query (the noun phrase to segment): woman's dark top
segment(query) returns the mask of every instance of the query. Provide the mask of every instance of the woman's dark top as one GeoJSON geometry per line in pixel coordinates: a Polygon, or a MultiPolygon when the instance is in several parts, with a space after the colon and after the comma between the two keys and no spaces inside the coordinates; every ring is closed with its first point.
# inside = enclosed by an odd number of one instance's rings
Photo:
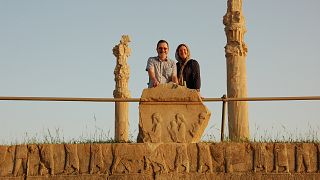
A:
{"type": "MultiPolygon", "coordinates": [[[[188,60],[186,65],[185,66],[183,70],[183,81],[186,81],[187,88],[192,89],[200,89],[201,85],[200,71],[200,67],[197,61],[192,59],[191,59],[189,60],[188,60]]],[[[179,77],[182,65],[179,61],[176,65],[177,65],[177,73],[179,79],[179,77]]]]}

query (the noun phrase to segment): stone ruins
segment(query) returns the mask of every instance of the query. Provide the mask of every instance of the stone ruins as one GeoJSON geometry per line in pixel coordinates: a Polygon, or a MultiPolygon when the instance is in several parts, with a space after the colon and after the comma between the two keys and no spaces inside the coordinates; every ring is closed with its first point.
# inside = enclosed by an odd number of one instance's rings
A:
{"type": "Polygon", "coordinates": [[[205,107],[198,92],[194,90],[189,89],[184,86],[179,86],[173,83],[169,83],[167,84],[161,84],[155,88],[144,89],[141,97],[141,101],[139,107],[139,134],[137,140],[139,142],[165,143],[172,142],[184,143],[188,142],[190,143],[199,142],[202,135],[207,125],[211,115],[210,111],[205,107]]]}
{"type": "MultiPolygon", "coordinates": [[[[227,12],[223,18],[223,22],[225,26],[225,31],[227,39],[227,44],[225,47],[225,52],[227,68],[227,96],[230,98],[243,98],[247,97],[247,89],[246,66],[246,57],[248,49],[244,41],[244,35],[246,31],[245,23],[245,19],[243,15],[242,8],[242,0],[228,0],[227,5],[228,5],[227,12]]],[[[248,103],[245,101],[232,101],[228,103],[228,119],[229,135],[230,139],[234,141],[245,140],[249,139],[250,135],[249,134],[248,109],[248,103]]]]}
{"type": "MultiPolygon", "coordinates": [[[[116,85],[113,94],[114,98],[130,98],[130,93],[128,87],[128,82],[130,74],[130,69],[127,60],[131,53],[131,50],[128,45],[131,40],[128,35],[123,35],[120,41],[120,43],[113,48],[113,53],[117,61],[116,66],[114,72],[116,85]]],[[[115,102],[115,140],[123,142],[128,142],[128,132],[129,127],[128,114],[128,102],[115,102]]]]}
{"type": "Polygon", "coordinates": [[[224,178],[232,177],[238,179],[242,178],[261,179],[295,179],[299,178],[310,179],[320,179],[320,144],[314,143],[140,143],[132,144],[128,143],[98,144],[87,144],[38,144],[3,146],[0,146],[0,179],[37,179],[100,179],[165,179],[224,178]]]}

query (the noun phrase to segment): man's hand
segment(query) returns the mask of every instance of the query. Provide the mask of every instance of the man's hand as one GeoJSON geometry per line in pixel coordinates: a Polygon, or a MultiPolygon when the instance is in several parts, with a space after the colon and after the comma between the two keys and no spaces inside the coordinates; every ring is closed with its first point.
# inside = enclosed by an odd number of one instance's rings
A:
{"type": "Polygon", "coordinates": [[[158,82],[155,78],[153,81],[153,87],[156,87],[160,84],[159,81],[158,82]]]}

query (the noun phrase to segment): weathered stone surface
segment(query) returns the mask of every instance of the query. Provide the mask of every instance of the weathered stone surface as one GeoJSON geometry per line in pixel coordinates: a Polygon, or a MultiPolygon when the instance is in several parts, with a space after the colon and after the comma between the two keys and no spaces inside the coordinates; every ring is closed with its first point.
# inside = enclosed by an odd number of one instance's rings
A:
{"type": "MultiPolygon", "coordinates": [[[[113,48],[113,53],[116,58],[116,66],[114,72],[115,77],[114,79],[116,83],[115,89],[113,93],[114,98],[130,98],[130,92],[128,88],[128,83],[130,72],[129,66],[127,62],[129,57],[131,53],[131,50],[129,46],[130,38],[128,35],[123,35],[120,41],[120,43],[113,48]]],[[[128,140],[129,125],[128,118],[128,102],[115,102],[115,140],[120,141],[127,142],[128,140]]]]}
{"type": "Polygon", "coordinates": [[[136,173],[140,173],[144,172],[145,168],[145,156],[150,153],[147,153],[148,149],[142,144],[114,144],[112,153],[114,158],[113,163],[111,169],[111,174],[121,174],[136,173]]]}
{"type": "Polygon", "coordinates": [[[77,150],[79,158],[79,170],[80,174],[89,174],[90,158],[90,144],[77,144],[77,150]]]}
{"type": "Polygon", "coordinates": [[[15,146],[0,146],[0,177],[3,176],[13,176],[13,172],[15,159],[15,146]]]}
{"type": "Polygon", "coordinates": [[[114,158],[112,151],[112,144],[101,144],[102,153],[102,157],[103,165],[101,169],[100,168],[100,173],[105,174],[110,174],[111,170],[111,168],[114,158]]]}
{"type": "Polygon", "coordinates": [[[28,157],[27,168],[28,166],[27,172],[27,176],[35,176],[39,175],[40,167],[41,163],[40,158],[40,154],[38,146],[34,144],[30,144],[29,146],[28,144],[28,157]]]}
{"type": "Polygon", "coordinates": [[[27,145],[18,145],[16,146],[15,155],[15,161],[14,165],[13,174],[15,176],[21,176],[27,174],[27,166],[28,150],[27,145]]]}
{"type": "MultiPolygon", "coordinates": [[[[227,64],[227,96],[230,98],[243,98],[247,97],[246,57],[248,49],[244,41],[244,34],[246,33],[245,20],[242,10],[242,0],[228,0],[227,3],[228,8],[223,20],[225,27],[225,32],[227,39],[227,43],[225,47],[225,53],[227,64]]],[[[250,137],[249,133],[248,110],[248,103],[245,101],[229,101],[228,104],[228,116],[229,138],[234,141],[242,140],[246,140],[250,137]]]]}
{"type": "Polygon", "coordinates": [[[80,168],[80,164],[79,160],[77,144],[65,144],[65,157],[64,170],[64,174],[69,174],[67,175],[74,174],[79,174],[80,168]]]}
{"type": "Polygon", "coordinates": [[[147,143],[125,144],[55,144],[0,146],[0,179],[241,179],[320,179],[319,166],[319,144],[311,143],[147,143]],[[27,166],[23,166],[23,159],[27,157],[27,166]]]}
{"type": "Polygon", "coordinates": [[[55,173],[55,168],[53,152],[53,145],[51,144],[41,144],[43,145],[39,145],[40,159],[40,163],[39,174],[42,175],[46,176],[47,175],[54,175],[55,173]]]}
{"type": "Polygon", "coordinates": [[[210,118],[211,113],[204,105],[199,94],[196,90],[187,89],[186,87],[177,85],[172,83],[162,84],[155,88],[144,89],[141,98],[141,102],[139,108],[139,116],[140,114],[138,142],[150,142],[154,143],[165,142],[176,142],[180,143],[191,142],[198,142],[201,138],[210,118]]]}

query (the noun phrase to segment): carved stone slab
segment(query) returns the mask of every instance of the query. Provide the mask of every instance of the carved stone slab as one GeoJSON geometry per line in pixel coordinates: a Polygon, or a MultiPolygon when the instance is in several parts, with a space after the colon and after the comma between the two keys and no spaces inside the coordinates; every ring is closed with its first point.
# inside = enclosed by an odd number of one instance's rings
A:
{"type": "Polygon", "coordinates": [[[290,180],[311,179],[320,179],[320,158],[319,143],[234,143],[230,142],[224,143],[128,143],[102,144],[98,143],[74,144],[39,144],[0,146],[0,180],[16,180],[29,179],[33,180],[52,179],[56,180],[69,179],[113,179],[117,180],[128,179],[147,179],[231,179],[239,180],[246,179],[257,179],[261,180],[274,179],[286,179],[290,180]]]}
{"type": "Polygon", "coordinates": [[[176,142],[180,143],[191,142],[198,142],[201,138],[210,118],[211,114],[210,112],[202,102],[201,98],[198,92],[172,83],[162,84],[155,88],[144,89],[142,94],[141,101],[139,108],[139,113],[140,117],[139,122],[139,133],[137,141],[140,142],[150,142],[154,143],[165,142],[176,142]]]}

